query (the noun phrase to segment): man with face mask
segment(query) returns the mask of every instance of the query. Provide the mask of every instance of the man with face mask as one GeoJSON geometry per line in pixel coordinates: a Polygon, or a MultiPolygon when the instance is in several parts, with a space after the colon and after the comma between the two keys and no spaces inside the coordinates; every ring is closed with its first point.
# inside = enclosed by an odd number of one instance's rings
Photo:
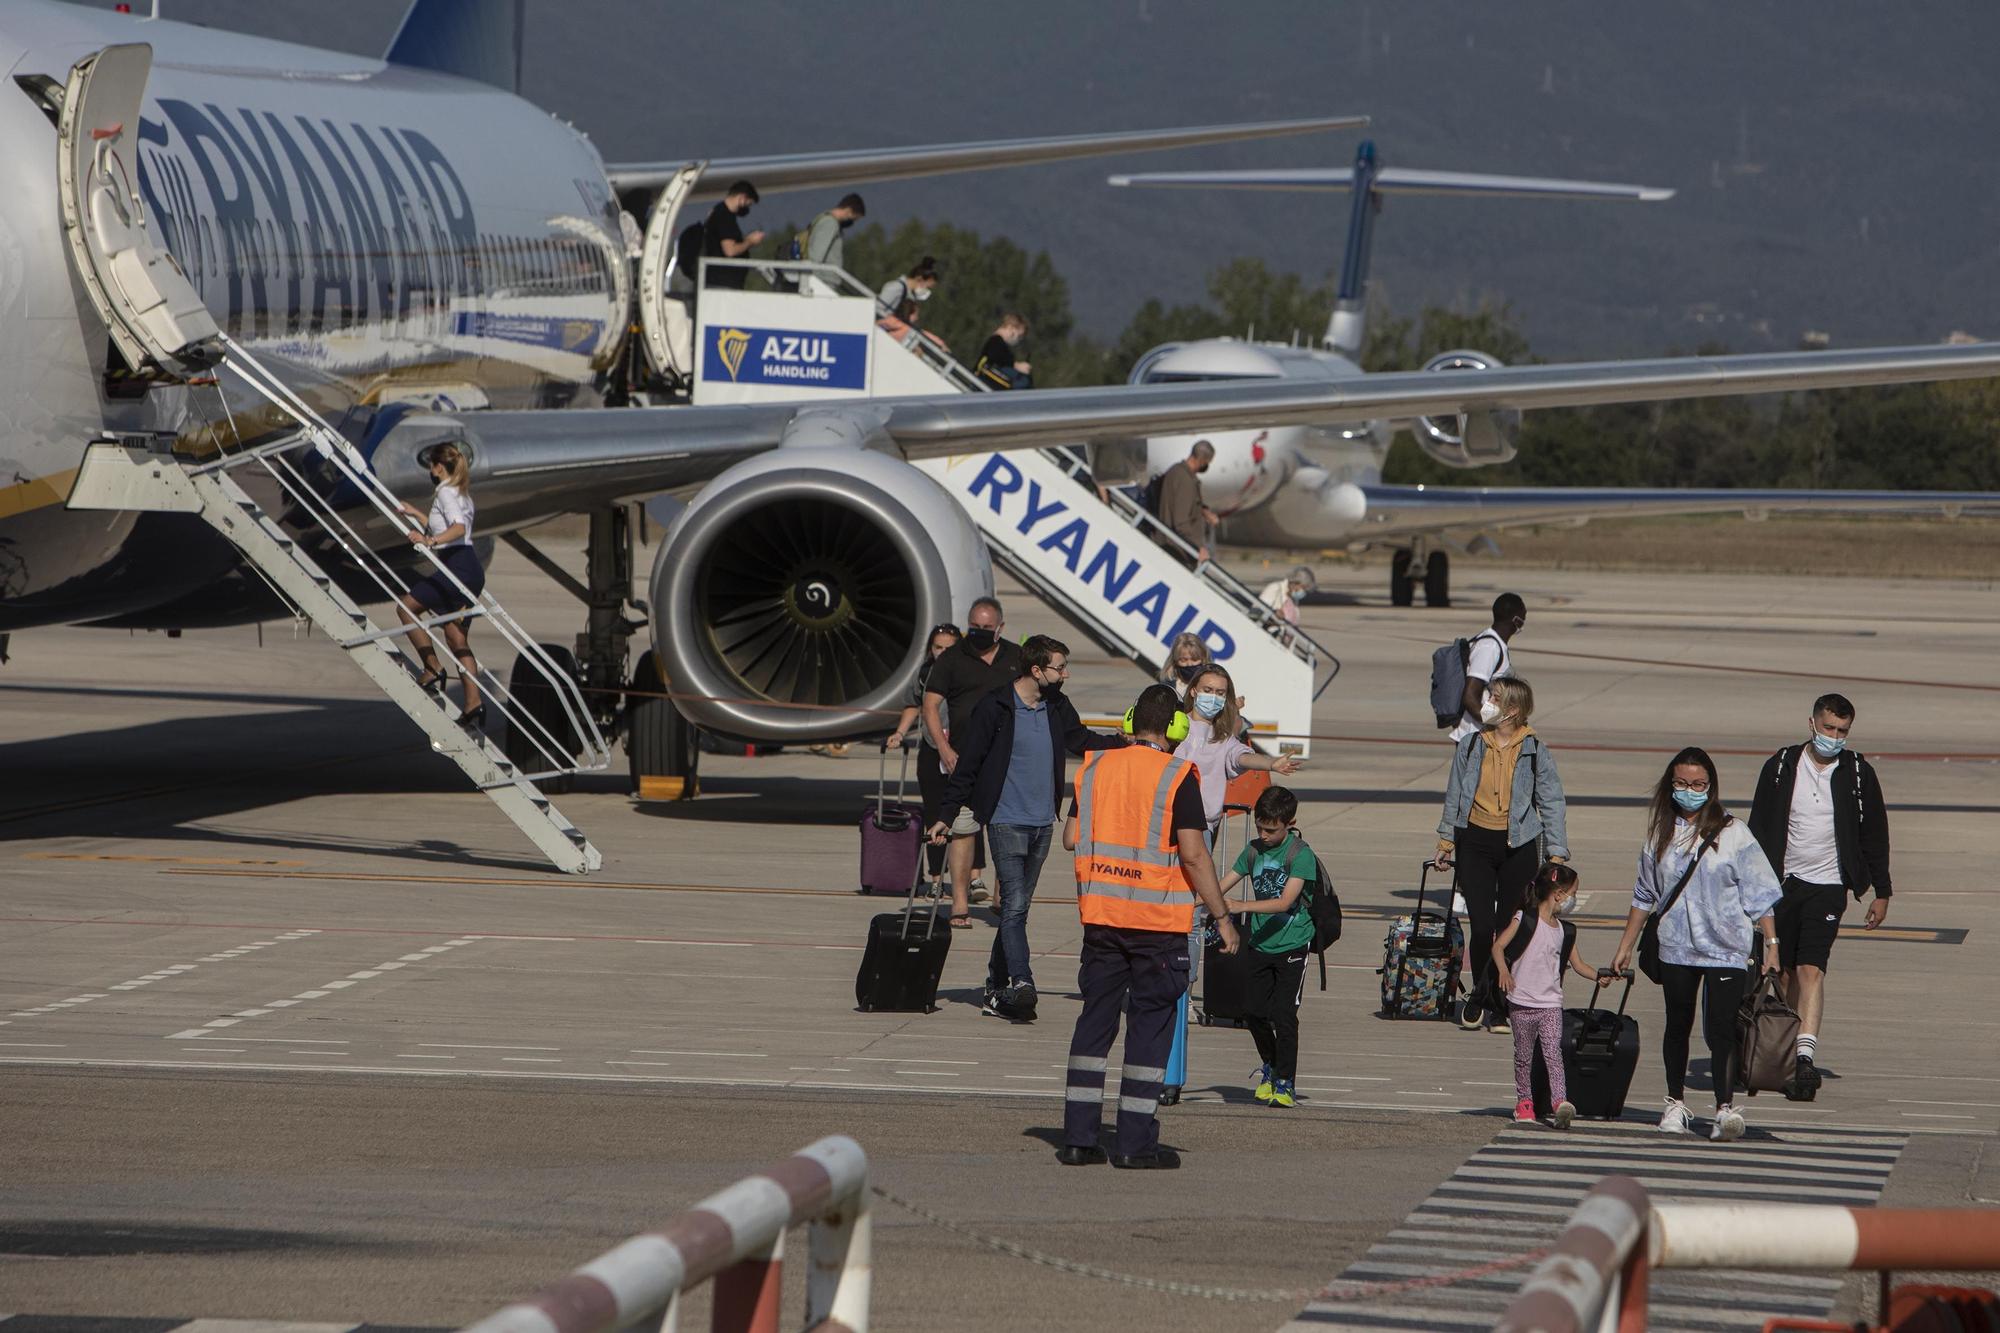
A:
{"type": "MultiPolygon", "coordinates": [[[[745,235],[740,225],[740,219],[747,216],[760,197],[753,183],[746,179],[731,183],[722,200],[713,206],[703,224],[703,255],[709,258],[741,259],[765,239],[765,232],[758,230],[745,235]]],[[[746,268],[723,267],[710,270],[707,285],[713,288],[744,289],[750,270],[746,268]]]]}
{"type": "Polygon", "coordinates": [[[1517,593],[1502,593],[1493,603],[1491,626],[1469,641],[1469,650],[1465,663],[1465,681],[1460,722],[1448,733],[1454,745],[1481,729],[1480,712],[1491,682],[1513,674],[1510,650],[1511,639],[1526,625],[1526,603],[1517,593]]]}
{"type": "Polygon", "coordinates": [[[1021,647],[1019,676],[976,701],[964,726],[955,731],[956,760],[945,786],[938,819],[929,829],[932,843],[941,843],[961,826],[984,825],[998,883],[1000,923],[990,957],[984,1013],[1018,1022],[1033,1021],[1037,1006],[1025,921],[1051,841],[1067,755],[1123,746],[1123,738],[1088,731],[1062,691],[1068,677],[1068,646],[1048,636],[1035,635],[1021,647]]]}
{"type": "MultiPolygon", "coordinates": [[[[1022,658],[1020,646],[1003,638],[1004,618],[1000,602],[994,597],[977,598],[968,612],[966,633],[959,643],[937,655],[926,680],[921,708],[926,733],[936,748],[938,768],[947,780],[958,762],[957,741],[963,734],[975,704],[1021,676],[1022,658]]],[[[957,822],[964,831],[954,831],[946,850],[952,885],[954,920],[969,923],[974,858],[979,829],[970,812],[962,809],[957,822]]]]}
{"type": "Polygon", "coordinates": [[[1199,478],[1212,464],[1216,451],[1210,441],[1202,439],[1196,441],[1184,462],[1171,467],[1158,478],[1156,515],[1163,524],[1193,550],[1196,564],[1210,559],[1208,536],[1210,526],[1217,521],[1217,515],[1204,504],[1199,478]]]}
{"type": "Polygon", "coordinates": [[[1786,998],[1799,1013],[1801,1022],[1793,1075],[1783,1090],[1789,1100],[1813,1101],[1820,1083],[1817,1059],[1825,973],[1849,894],[1857,901],[1872,888],[1874,895],[1862,925],[1874,931],[1886,917],[1888,897],[1892,896],[1886,811],[1875,771],[1860,753],[1846,747],[1856,708],[1838,693],[1818,697],[1810,714],[1808,740],[1781,749],[1763,765],[1748,826],[1781,878],[1783,896],[1773,913],[1786,998]]]}
{"type": "Polygon", "coordinates": [[[844,240],[847,230],[866,213],[865,203],[859,194],[851,193],[844,196],[835,207],[816,216],[810,225],[801,257],[810,262],[837,268],[844,267],[844,240]]]}

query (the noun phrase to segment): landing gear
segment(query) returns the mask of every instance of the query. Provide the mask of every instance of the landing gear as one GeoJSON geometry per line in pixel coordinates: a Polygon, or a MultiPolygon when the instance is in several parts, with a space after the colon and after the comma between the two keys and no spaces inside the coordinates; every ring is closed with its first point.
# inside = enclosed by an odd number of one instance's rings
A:
{"type": "Polygon", "coordinates": [[[666,686],[653,650],[643,654],[635,670],[625,708],[625,741],[634,793],[642,800],[692,800],[698,793],[698,770],[700,753],[696,729],[681,716],[671,700],[662,696],[666,686]]]}
{"type": "Polygon", "coordinates": [[[1428,550],[1420,544],[1411,548],[1399,548],[1393,552],[1390,576],[1391,604],[1400,608],[1414,605],[1416,582],[1413,570],[1421,563],[1425,605],[1434,608],[1450,607],[1449,584],[1449,553],[1441,550],[1428,550]]]}
{"type": "MultiPolygon", "coordinates": [[[[560,697],[533,662],[524,656],[516,658],[507,686],[517,710],[529,720],[530,726],[508,725],[500,746],[508,759],[525,773],[535,775],[574,759],[581,742],[574,724],[565,711],[560,697]]],[[[540,645],[555,667],[573,679],[578,678],[576,659],[568,649],[552,644],[540,645]]],[[[573,774],[535,778],[537,785],[550,794],[562,794],[571,790],[573,774]]]]}

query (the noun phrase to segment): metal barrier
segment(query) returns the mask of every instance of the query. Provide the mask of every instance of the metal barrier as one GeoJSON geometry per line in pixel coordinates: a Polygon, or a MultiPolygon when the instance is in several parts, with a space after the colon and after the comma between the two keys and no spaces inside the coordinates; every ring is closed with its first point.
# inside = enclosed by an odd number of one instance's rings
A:
{"type": "Polygon", "coordinates": [[[660,1333],[678,1333],[680,1297],[687,1288],[714,1279],[713,1333],[778,1333],[784,1236],[791,1227],[811,1222],[805,1327],[816,1333],[867,1333],[872,1278],[871,1229],[866,1152],[847,1136],[828,1136],[762,1173],[741,1180],[669,1220],[660,1230],[629,1239],[536,1294],[467,1327],[466,1333],[609,1333],[655,1319],[660,1333]]]}
{"type": "Polygon", "coordinates": [[[1496,1333],[1640,1333],[1647,1328],[1648,1280],[1651,1269],[1877,1271],[1882,1274],[1882,1310],[1889,1310],[1888,1274],[1895,1269],[1950,1271],[2000,1270],[2000,1209],[1887,1209],[1816,1205],[1653,1205],[1644,1187],[1627,1176],[1606,1177],[1585,1197],[1546,1258],[1528,1278],[1496,1327],[1496,1333]]]}

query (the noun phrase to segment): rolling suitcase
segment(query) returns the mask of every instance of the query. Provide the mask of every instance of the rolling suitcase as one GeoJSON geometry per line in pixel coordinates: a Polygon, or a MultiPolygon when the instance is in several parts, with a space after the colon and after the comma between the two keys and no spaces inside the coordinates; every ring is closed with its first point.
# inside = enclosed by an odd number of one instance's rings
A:
{"type": "MultiPolygon", "coordinates": [[[[1195,935],[1203,940],[1197,974],[1201,984],[1200,1002],[1193,1015],[1198,1026],[1241,1027],[1248,1012],[1247,994],[1249,941],[1247,919],[1239,914],[1234,918],[1242,943],[1234,957],[1221,952],[1219,941],[1208,922],[1198,919],[1195,935]]],[[[1218,826],[1214,849],[1219,878],[1228,864],[1228,821],[1230,814],[1240,812],[1248,816],[1250,808],[1226,803],[1223,817],[1218,826]]]]}
{"type": "MultiPolygon", "coordinates": [[[[1636,973],[1625,973],[1626,986],[1617,1011],[1597,1007],[1599,988],[1593,987],[1589,1006],[1583,1009],[1564,1008],[1561,1041],[1568,1097],[1580,1117],[1614,1119],[1621,1117],[1642,1048],[1636,1019],[1625,1013],[1636,973]]],[[[1538,1052],[1532,1070],[1532,1091],[1537,1116],[1546,1118],[1554,1112],[1545,1068],[1538,1052]]],[[[1599,976],[1614,976],[1606,969],[1599,969],[1599,976]]]]}
{"type": "Polygon", "coordinates": [[[1423,907],[1431,863],[1423,861],[1415,912],[1394,921],[1386,937],[1384,962],[1381,968],[1381,1017],[1396,1019],[1447,1019],[1451,997],[1457,992],[1464,942],[1458,920],[1452,912],[1426,912],[1423,907]]]}
{"type": "Polygon", "coordinates": [[[904,747],[896,801],[889,801],[886,791],[887,747],[883,747],[876,799],[865,808],[860,820],[860,893],[901,894],[916,881],[922,853],[922,810],[905,802],[909,757],[908,747],[904,747]]]}
{"type": "Polygon", "coordinates": [[[872,918],[856,983],[857,1008],[863,1012],[934,1012],[936,995],[953,934],[948,924],[940,925],[943,878],[935,879],[919,927],[917,895],[920,878],[912,872],[908,903],[903,911],[878,914],[872,918]]]}

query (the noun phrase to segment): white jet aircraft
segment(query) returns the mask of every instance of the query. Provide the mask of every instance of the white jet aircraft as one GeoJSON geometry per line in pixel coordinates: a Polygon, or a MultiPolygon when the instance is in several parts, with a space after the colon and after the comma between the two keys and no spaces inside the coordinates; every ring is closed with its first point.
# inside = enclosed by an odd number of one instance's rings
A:
{"type": "MultiPolygon", "coordinates": [[[[986,553],[964,509],[911,462],[970,452],[1384,419],[2000,374],[2000,345],[1464,370],[1460,373],[1265,379],[870,400],[640,408],[603,406],[599,389],[629,330],[657,313],[636,306],[617,198],[657,187],[677,205],[747,174],[764,189],[819,187],[1357,124],[1351,119],[665,164],[606,165],[585,136],[517,95],[520,6],[415,0],[385,59],[370,59],[42,0],[12,0],[0,13],[0,59],[13,81],[0,112],[0,633],[64,623],[175,629],[283,615],[265,583],[299,549],[345,586],[357,561],[420,567],[394,517],[366,499],[378,483],[405,500],[429,494],[424,454],[445,440],[469,454],[481,536],[501,535],[568,512],[592,515],[590,577],[567,583],[589,607],[581,667],[600,721],[627,726],[628,744],[684,744],[688,721],[743,740],[801,742],[876,735],[915,677],[932,623],[953,619],[992,584],[986,553]],[[306,489],[266,497],[248,532],[196,485],[200,468],[266,444],[306,489]],[[653,639],[643,683],[673,682],[678,706],[650,711],[678,739],[631,735],[624,643],[636,631],[653,639]],[[631,568],[634,502],[670,491],[694,498],[661,543],[649,584],[631,568]],[[333,428],[309,438],[287,433],[310,413],[333,428]],[[162,468],[187,464],[190,481],[169,495],[162,468]],[[331,469],[335,456],[361,459],[361,474],[331,469]]],[[[293,578],[286,599],[314,602],[316,589],[293,578]]]]}
{"type": "MultiPolygon", "coordinates": [[[[1410,606],[1420,579],[1428,605],[1449,605],[1449,544],[1461,548],[1487,531],[1536,523],[1628,514],[1791,511],[2000,513],[2000,494],[1947,492],[1384,486],[1381,470],[1394,435],[1407,428],[1426,455],[1452,468],[1474,469],[1514,459],[1520,414],[1501,397],[1466,395],[1459,408],[1437,413],[1361,413],[1237,431],[1150,437],[1145,443],[1143,468],[1148,478],[1185,460],[1196,438],[1208,438],[1218,451],[1202,481],[1203,498],[1222,520],[1217,535],[1222,544],[1265,547],[1392,546],[1391,601],[1410,606]]],[[[1650,202],[1671,199],[1674,190],[1646,186],[1402,168],[1380,164],[1373,143],[1362,143],[1353,167],[1137,173],[1111,176],[1110,185],[1135,188],[1348,193],[1352,213],[1335,308],[1318,347],[1222,337],[1154,347],[1136,363],[1129,380],[1136,385],[1274,380],[1354,386],[1362,392],[1377,379],[1359,367],[1374,224],[1387,196],[1422,195],[1650,202]]],[[[1439,353],[1422,368],[1426,372],[1504,372],[1499,358],[1474,348],[1439,353]]],[[[1137,479],[1138,451],[1111,447],[1092,458],[1100,480],[1137,479]]],[[[1670,362],[1688,368],[1729,365],[1746,358],[1670,362]]],[[[1590,401],[1616,401],[1633,396],[1615,391],[1590,401]]],[[[1811,358],[1763,358],[1807,366],[1811,358]]]]}

